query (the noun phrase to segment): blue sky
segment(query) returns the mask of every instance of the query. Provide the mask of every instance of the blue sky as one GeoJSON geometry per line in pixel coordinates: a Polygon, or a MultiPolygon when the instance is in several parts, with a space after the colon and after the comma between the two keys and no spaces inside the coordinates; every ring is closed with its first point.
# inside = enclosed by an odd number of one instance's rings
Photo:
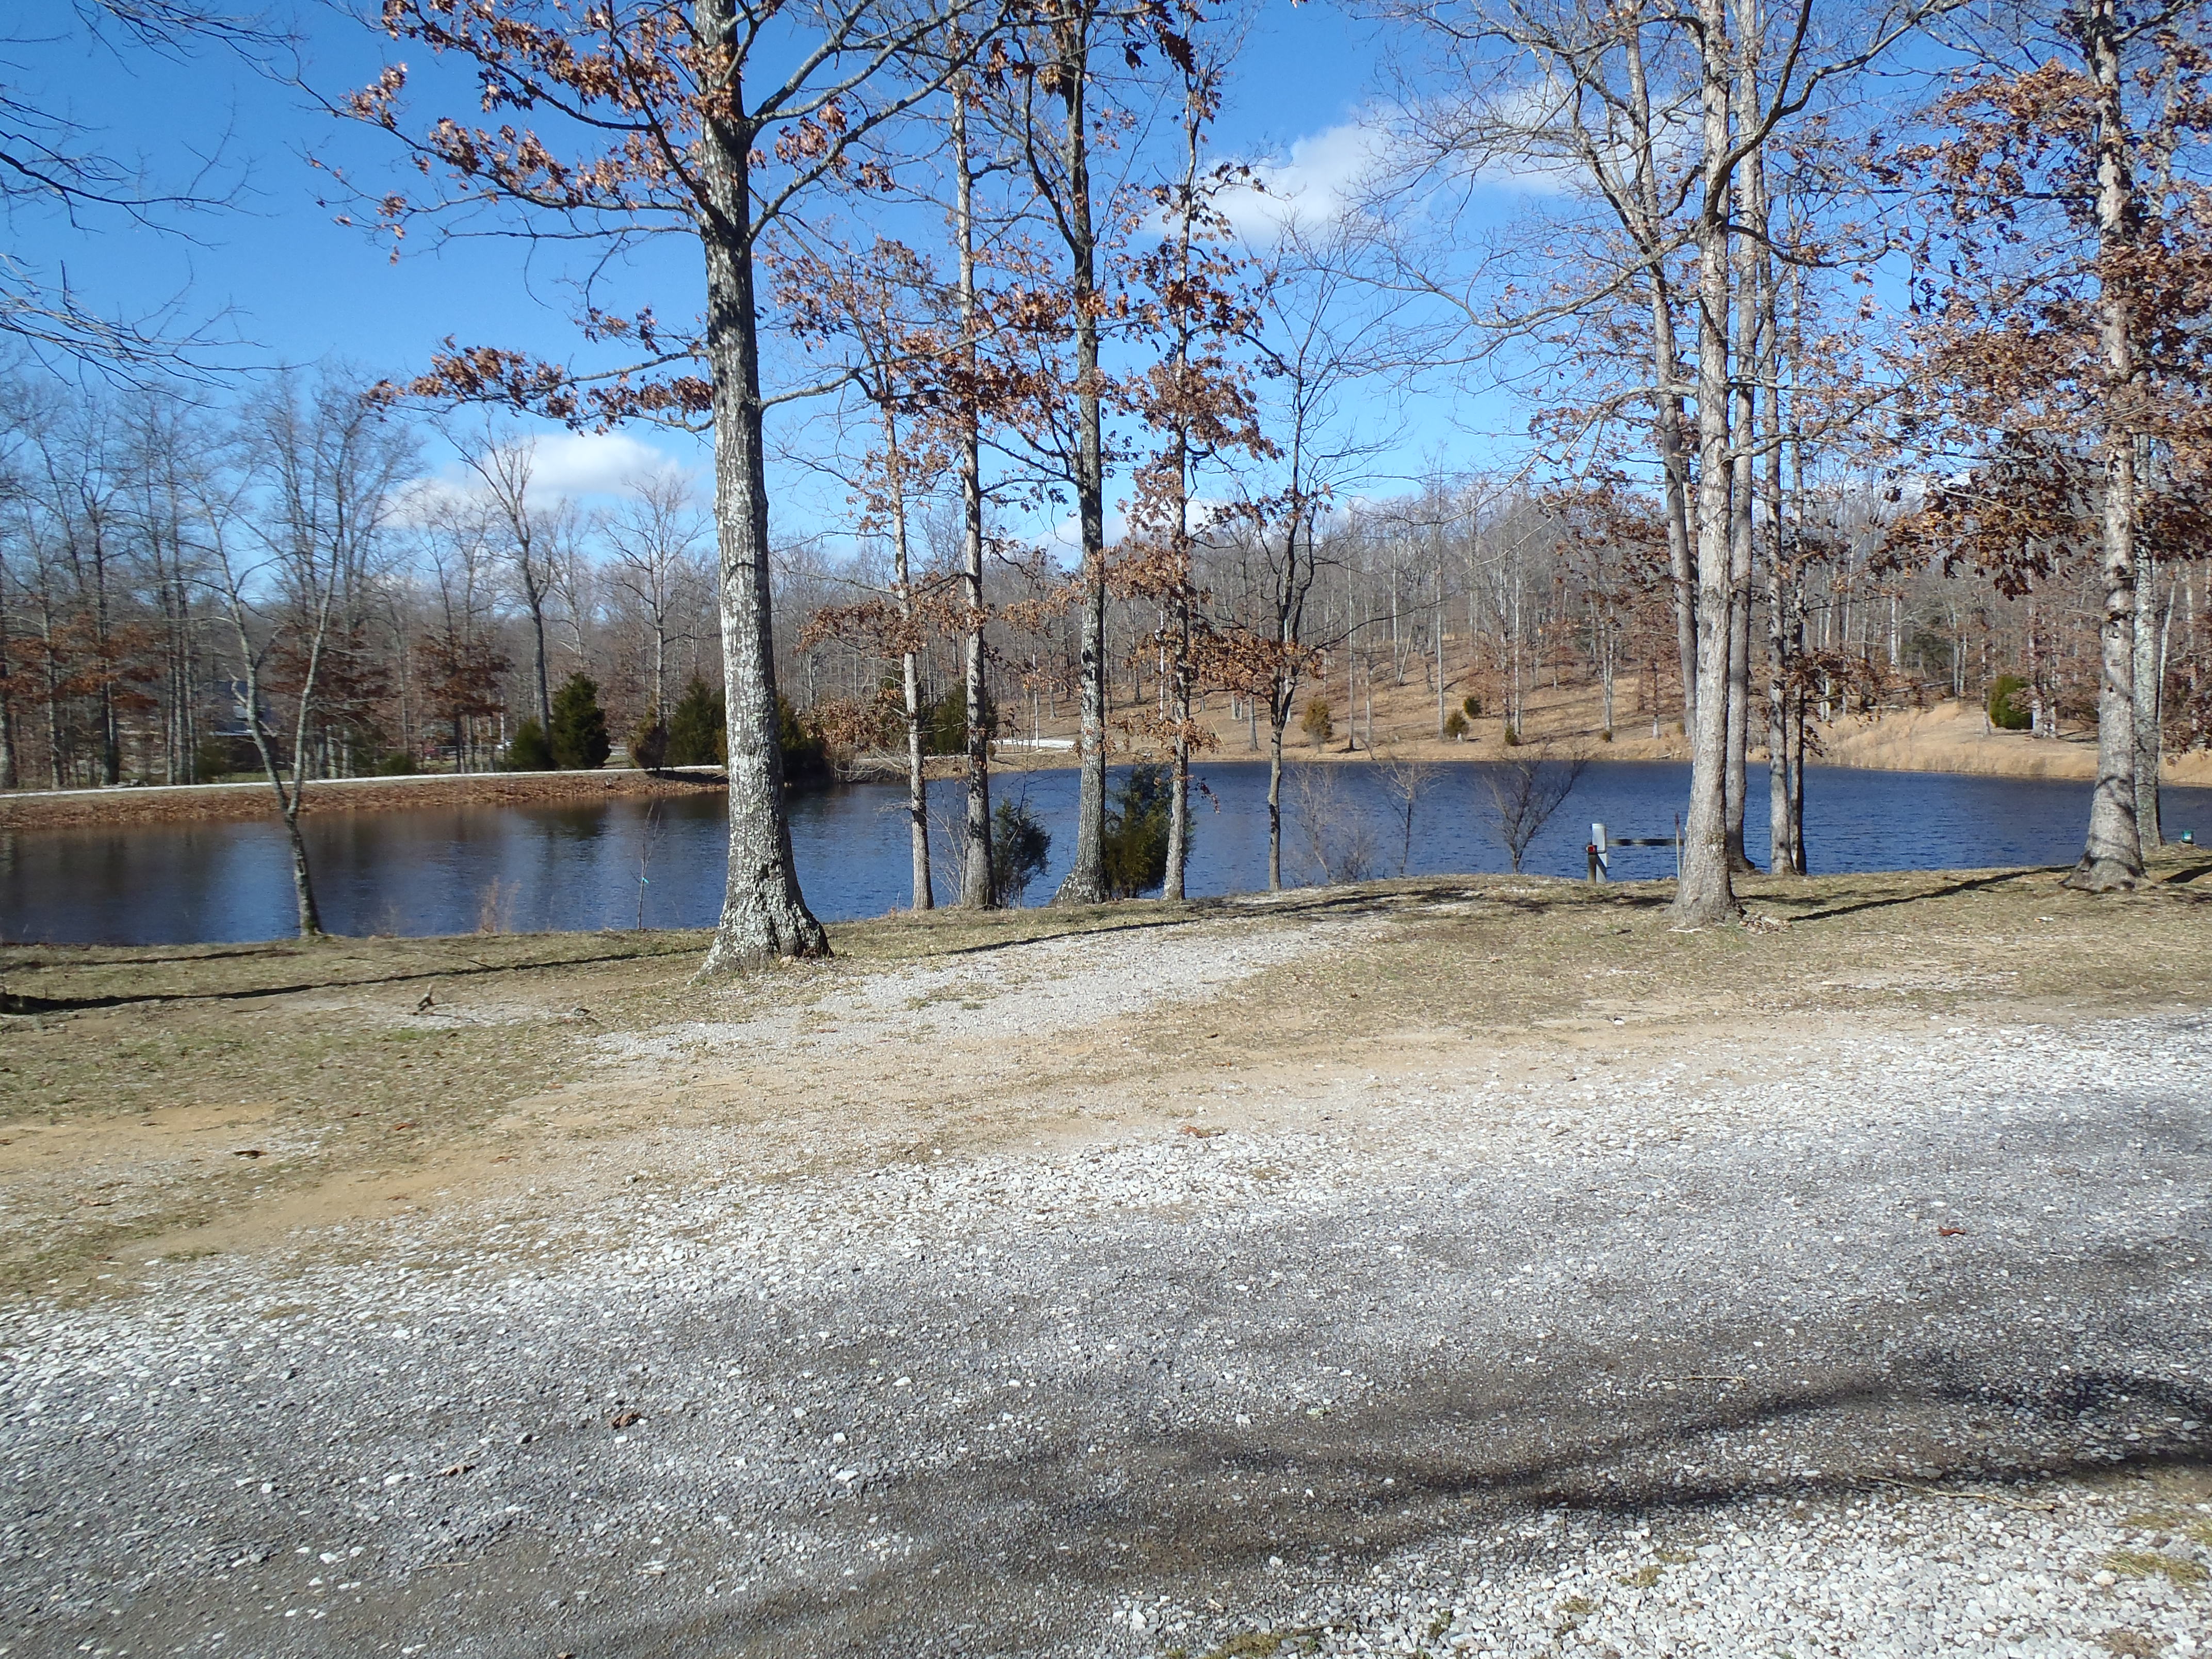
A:
{"type": "MultiPolygon", "coordinates": [[[[107,153],[142,158],[153,180],[177,183],[204,160],[238,190],[233,210],[181,220],[184,238],[94,215],[76,227],[42,212],[20,215],[9,229],[10,246],[49,270],[66,264],[70,282],[100,307],[139,314],[175,300],[187,316],[222,315],[240,343],[228,355],[243,363],[347,362],[376,375],[420,368],[447,335],[559,356],[574,349],[554,265],[510,240],[410,245],[398,260],[363,231],[333,222],[343,205],[312,156],[373,191],[397,175],[397,149],[380,136],[330,119],[299,90],[257,74],[217,48],[175,59],[94,43],[78,26],[71,0],[28,0],[29,16],[8,26],[5,79],[82,125],[107,153]]],[[[1368,97],[1377,57],[1368,26],[1330,4],[1261,0],[1254,10],[1215,142],[1224,155],[1276,160],[1321,188],[1354,158],[1346,140],[1368,97]]],[[[305,7],[307,82],[332,94],[368,80],[387,55],[407,57],[419,84],[439,73],[416,48],[403,52],[330,9],[305,7]]],[[[1455,410],[1431,403],[1413,417],[1388,468],[1418,473],[1437,457],[1459,465],[1490,459],[1491,441],[1458,434],[1460,418],[1497,429],[1522,418],[1492,397],[1455,410]]],[[[676,237],[658,246],[635,275],[665,314],[688,315],[696,306],[696,247],[676,237]]],[[[639,428],[623,443],[565,445],[580,485],[636,456],[640,442],[696,459],[688,439],[639,428]]],[[[836,517],[835,504],[788,479],[781,531],[790,534],[836,517]]],[[[465,89],[447,78],[444,107],[467,108],[465,89]]]]}

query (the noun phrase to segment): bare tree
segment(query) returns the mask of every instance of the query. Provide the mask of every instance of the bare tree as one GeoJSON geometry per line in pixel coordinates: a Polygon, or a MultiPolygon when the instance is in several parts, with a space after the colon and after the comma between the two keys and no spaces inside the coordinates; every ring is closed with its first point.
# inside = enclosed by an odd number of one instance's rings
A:
{"type": "Polygon", "coordinates": [[[1327,762],[1305,762],[1290,769],[1290,788],[1295,817],[1317,874],[1325,884],[1348,884],[1368,880],[1374,875],[1377,857],[1373,828],[1364,814],[1342,787],[1340,765],[1327,762]]]}
{"type": "Polygon", "coordinates": [[[1555,760],[1545,747],[1536,746],[1529,752],[1512,756],[1484,767],[1481,778],[1493,805],[1492,832],[1507,853],[1512,871],[1520,874],[1525,856],[1533,842],[1576,787],[1587,763],[1582,757],[1555,760]]]}
{"type": "Polygon", "coordinates": [[[1420,802],[1435,782],[1437,770],[1436,764],[1405,754],[1395,749],[1385,749],[1376,756],[1373,764],[1384,794],[1400,823],[1401,844],[1398,873],[1401,877],[1407,873],[1416,815],[1420,802]]]}
{"type": "Polygon", "coordinates": [[[1376,300],[1352,273],[1345,227],[1334,222],[1309,225],[1294,220],[1284,225],[1274,270],[1261,289],[1251,344],[1261,363],[1261,428],[1272,440],[1273,472],[1255,481],[1226,523],[1240,531],[1231,543],[1252,567],[1219,631],[1220,678],[1264,710],[1268,731],[1269,890],[1280,889],[1285,733],[1298,712],[1300,691],[1319,665],[1315,635],[1327,636],[1308,614],[1321,564],[1322,525],[1334,496],[1361,483],[1394,435],[1349,396],[1356,386],[1395,368],[1402,341],[1391,337],[1397,307],[1376,300]]]}
{"type": "Polygon", "coordinates": [[[535,443],[520,433],[487,424],[479,440],[455,441],[463,465],[476,477],[505,532],[507,554],[514,585],[531,626],[536,712],[541,730],[550,731],[551,724],[546,613],[555,589],[558,535],[553,513],[533,496],[532,487],[536,471],[535,443]]]}
{"type": "MultiPolygon", "coordinates": [[[[155,179],[142,163],[101,149],[95,132],[48,103],[19,78],[27,71],[20,60],[0,68],[9,78],[0,81],[0,210],[12,223],[40,215],[78,234],[111,225],[175,237],[193,219],[236,207],[242,179],[217,145],[166,179],[155,179]]],[[[70,281],[64,262],[42,263],[20,245],[0,252],[0,333],[49,368],[88,368],[112,378],[144,385],[170,375],[204,374],[221,338],[220,319],[187,319],[180,300],[137,316],[112,313],[70,281]]],[[[180,67],[206,46],[226,48],[258,67],[273,64],[288,44],[283,31],[260,16],[185,0],[85,0],[75,6],[43,9],[56,23],[74,15],[82,35],[60,34],[71,46],[102,54],[142,53],[180,67]]]]}
{"type": "Polygon", "coordinates": [[[669,705],[669,653],[677,619],[684,611],[690,590],[698,578],[701,553],[711,527],[697,501],[694,478],[676,468],[663,468],[640,472],[625,480],[623,499],[601,519],[600,526],[611,555],[610,571],[616,587],[629,597],[647,625],[650,649],[650,707],[665,719],[669,705]]]}
{"type": "Polygon", "coordinates": [[[230,627],[244,686],[242,700],[248,728],[289,837],[300,936],[312,939],[323,932],[300,822],[312,732],[334,641],[349,592],[367,580],[412,455],[409,440],[350,383],[328,379],[305,393],[288,379],[275,385],[252,406],[238,437],[257,463],[241,479],[213,478],[199,505],[210,577],[230,627]],[[289,763],[268,716],[270,704],[280,694],[291,703],[289,763]]]}

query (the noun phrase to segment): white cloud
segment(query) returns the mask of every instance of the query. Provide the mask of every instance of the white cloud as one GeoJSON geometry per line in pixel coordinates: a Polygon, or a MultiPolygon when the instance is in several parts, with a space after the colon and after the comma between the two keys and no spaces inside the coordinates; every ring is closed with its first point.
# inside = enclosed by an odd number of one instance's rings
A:
{"type": "Polygon", "coordinates": [[[1385,127],[1368,119],[1336,125],[1294,141],[1281,158],[1251,164],[1259,191],[1232,192],[1219,204],[1237,233],[1250,240],[1271,240],[1293,221],[1319,227],[1337,221],[1355,201],[1363,185],[1374,178],[1388,159],[1391,141],[1385,127]]]}
{"type": "Polygon", "coordinates": [[[681,465],[666,453],[628,434],[616,433],[567,433],[537,438],[533,443],[533,488],[562,499],[618,492],[629,479],[641,474],[676,469],[681,465]]]}
{"type": "MultiPolygon", "coordinates": [[[[642,475],[685,470],[687,463],[659,448],[625,433],[562,433],[533,434],[523,440],[532,453],[531,497],[544,505],[620,494],[628,483],[642,475]]],[[[440,504],[480,501],[485,493],[481,479],[457,459],[446,464],[434,474],[413,481],[402,518],[417,523],[440,504]]]]}

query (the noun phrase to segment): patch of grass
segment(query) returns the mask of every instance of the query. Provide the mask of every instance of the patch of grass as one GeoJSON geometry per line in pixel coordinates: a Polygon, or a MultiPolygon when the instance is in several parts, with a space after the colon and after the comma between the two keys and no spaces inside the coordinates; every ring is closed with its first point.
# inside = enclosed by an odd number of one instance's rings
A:
{"type": "Polygon", "coordinates": [[[2163,1644],[2154,1638],[2139,1631],[2122,1628],[2106,1632],[2099,1638],[2100,1644],[2112,1653],[2127,1659],[2156,1659],[2164,1650],[2163,1644]]]}
{"type": "Polygon", "coordinates": [[[2111,1553],[2104,1558],[2104,1566],[2119,1576],[2131,1577],[2165,1577],[2178,1585],[2191,1588],[2206,1583],[2209,1575],[2206,1567],[2192,1559],[2143,1550],[2119,1550],[2111,1553]]]}
{"type": "Polygon", "coordinates": [[[1638,1589],[1648,1589],[1656,1584],[1662,1575],[1662,1568],[1656,1565],[1646,1565],[1628,1574],[1620,1576],[1616,1582],[1624,1585],[1638,1589]]]}
{"type": "Polygon", "coordinates": [[[1234,1636],[1207,1656],[1207,1659],[1273,1659],[1289,1638],[1291,1632],[1271,1631],[1254,1631],[1234,1636]]]}
{"type": "Polygon", "coordinates": [[[1595,1611],[1595,1604],[1582,1595],[1575,1595],[1569,1598],[1560,1605],[1559,1612],[1564,1614],[1578,1616],[1595,1611]]]}

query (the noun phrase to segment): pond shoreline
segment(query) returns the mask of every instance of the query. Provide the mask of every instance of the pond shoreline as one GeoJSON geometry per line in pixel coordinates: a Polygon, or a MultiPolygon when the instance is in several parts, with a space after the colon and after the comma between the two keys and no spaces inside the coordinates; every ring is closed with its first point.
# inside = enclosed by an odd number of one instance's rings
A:
{"type": "MultiPolygon", "coordinates": [[[[1968,722],[1948,707],[1828,728],[1815,768],[2084,783],[2094,781],[2096,757],[2093,732],[2053,738],[1967,731],[1968,722]]],[[[451,774],[310,781],[302,817],[433,807],[580,804],[620,798],[693,797],[723,791],[727,780],[719,767],[647,770],[624,767],[588,771],[451,774]]],[[[106,824],[266,820],[276,815],[268,784],[258,781],[0,793],[0,830],[75,828],[106,824]]],[[[1687,763],[1680,741],[1632,739],[1605,745],[1570,737],[1557,739],[1559,750],[1591,760],[1687,763]]],[[[1513,752],[1492,741],[1443,742],[1429,738],[1389,744],[1388,754],[1441,764],[1497,762],[1513,752]]],[[[1071,746],[1033,747],[1027,739],[994,745],[993,770],[1007,775],[1073,769],[1078,764],[1071,746]]],[[[2212,751],[2195,750],[2166,757],[2162,781],[2175,787],[2212,787],[2212,751]]],[[[1370,762],[1375,752],[1336,743],[1319,751],[1303,742],[1285,753],[1288,762],[1342,764],[1370,762]]],[[[902,756],[861,756],[846,782],[895,782],[905,775],[902,756]]],[[[1225,740],[1194,764],[1264,763],[1266,754],[1225,740]]],[[[960,757],[932,757],[927,773],[936,781],[962,773],[960,757]]],[[[1765,751],[1755,749],[1748,763],[1764,771],[1765,751]]],[[[1113,763],[1126,764],[1138,757],[1115,754],[1113,763]]]]}
{"type": "MultiPolygon", "coordinates": [[[[660,795],[691,796],[723,790],[727,781],[718,768],[677,769],[655,772],[626,768],[587,771],[437,775],[309,781],[301,809],[303,817],[346,811],[395,811],[440,806],[556,804],[660,795]]],[[[266,781],[238,783],[134,787],[65,791],[27,791],[0,795],[0,830],[188,821],[248,821],[276,817],[276,805],[266,781]]]]}

